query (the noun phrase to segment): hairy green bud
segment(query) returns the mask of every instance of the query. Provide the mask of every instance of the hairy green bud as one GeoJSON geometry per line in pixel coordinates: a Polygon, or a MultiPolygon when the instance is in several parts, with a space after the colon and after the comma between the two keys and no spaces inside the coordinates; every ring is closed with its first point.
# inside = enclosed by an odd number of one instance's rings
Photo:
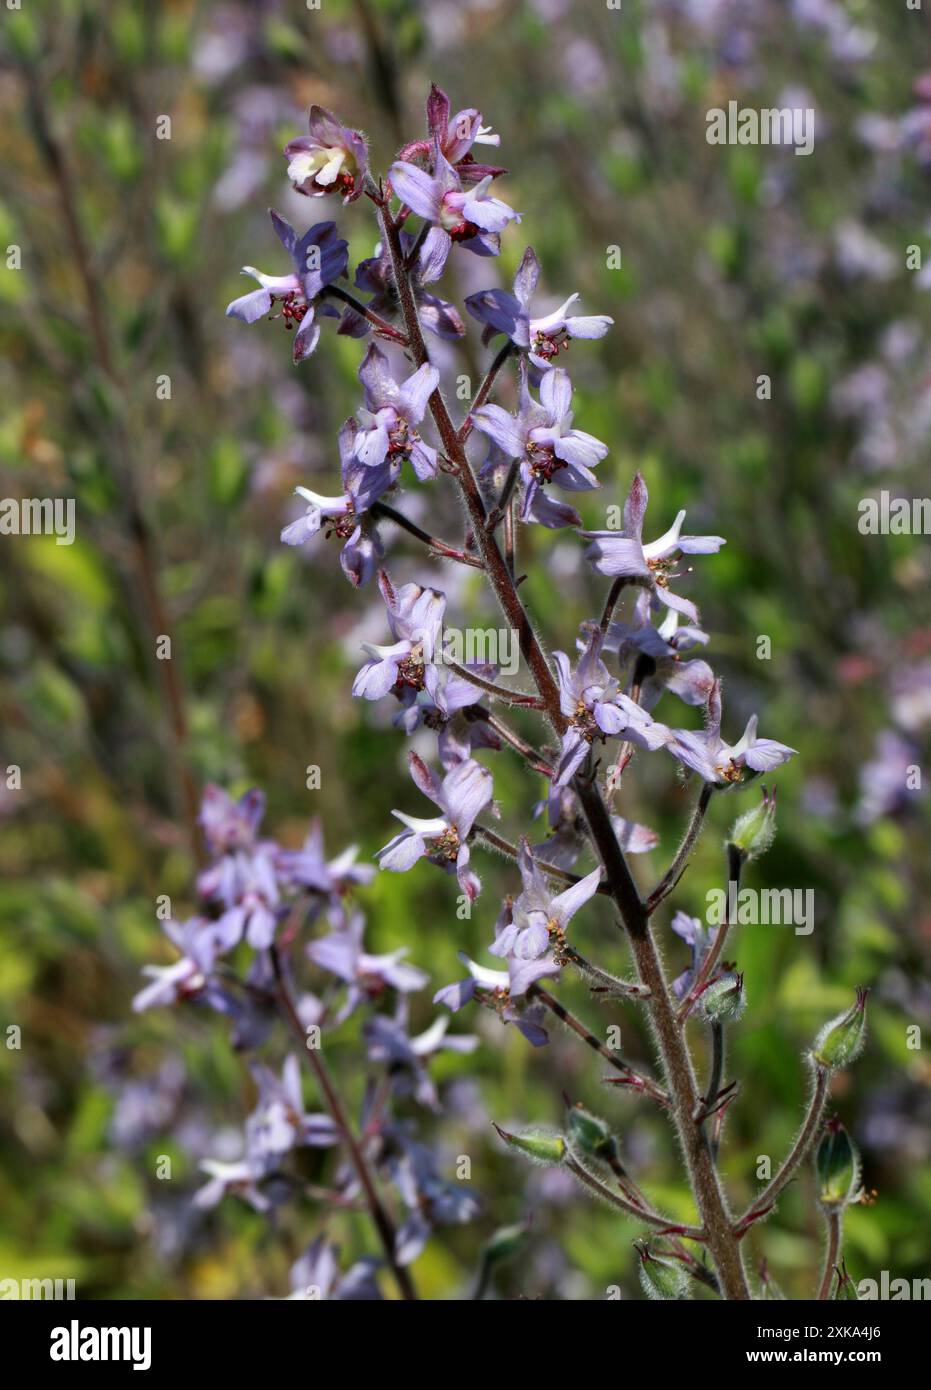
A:
{"type": "Polygon", "coordinates": [[[832,1300],[839,1301],[859,1301],[857,1286],[847,1271],[845,1262],[843,1259],[840,1265],[835,1267],[837,1281],[831,1295],[832,1300]]]}
{"type": "Polygon", "coordinates": [[[489,1267],[503,1263],[517,1255],[526,1241],[530,1229],[529,1220],[521,1223],[500,1228],[495,1231],[484,1247],[481,1258],[489,1267]]]}
{"type": "Polygon", "coordinates": [[[763,787],[763,796],[761,804],[745,812],[737,818],[727,838],[727,843],[736,849],[744,862],[749,862],[765,853],[772,845],[776,831],[776,789],[770,793],[763,787]]]}
{"type": "Polygon", "coordinates": [[[562,1162],[566,1152],[566,1141],[561,1134],[540,1129],[529,1129],[517,1134],[508,1132],[496,1124],[495,1128],[500,1136],[509,1145],[533,1160],[544,1165],[557,1165],[562,1162]]]}
{"type": "Polygon", "coordinates": [[[822,1067],[831,1070],[843,1068],[857,1058],[864,1044],[866,1029],[866,1004],[869,990],[864,987],[857,987],[855,1005],[823,1026],[815,1040],[811,1054],[815,1062],[822,1067]]]}
{"type": "Polygon", "coordinates": [[[636,1242],[635,1247],[640,1258],[639,1272],[642,1287],[647,1297],[656,1300],[680,1300],[686,1297],[688,1282],[688,1276],[683,1266],[678,1262],[654,1253],[646,1242],[636,1242]]]}
{"type": "Polygon", "coordinates": [[[861,1169],[859,1153],[845,1128],[837,1118],[829,1120],[816,1150],[815,1163],[819,1189],[819,1200],[824,1207],[840,1210],[856,1200],[860,1190],[860,1175],[861,1169]]]}
{"type": "Polygon", "coordinates": [[[701,1002],[704,1013],[711,1020],[715,1022],[737,1021],[743,1014],[746,1004],[746,997],[743,985],[743,973],[728,973],[713,982],[701,995],[701,1002]]]}
{"type": "Polygon", "coordinates": [[[571,1107],[568,1112],[567,1130],[570,1141],[585,1155],[591,1158],[607,1161],[615,1154],[615,1141],[606,1123],[599,1117],[588,1111],[579,1104],[571,1107]]]}

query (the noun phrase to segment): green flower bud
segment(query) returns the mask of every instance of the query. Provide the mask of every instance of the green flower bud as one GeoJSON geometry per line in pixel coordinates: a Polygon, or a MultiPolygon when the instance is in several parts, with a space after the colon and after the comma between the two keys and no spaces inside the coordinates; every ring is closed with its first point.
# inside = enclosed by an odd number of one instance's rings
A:
{"type": "Polygon", "coordinates": [[[738,1021],[746,1007],[746,996],[743,986],[744,974],[731,972],[722,976],[707,987],[700,997],[705,1016],[715,1022],[738,1021]]]}
{"type": "Polygon", "coordinates": [[[727,839],[727,843],[736,849],[744,862],[749,862],[763,854],[771,847],[776,834],[776,789],[770,793],[763,787],[763,798],[760,805],[745,812],[736,820],[727,839]]]}
{"type": "Polygon", "coordinates": [[[524,1222],[519,1224],[498,1228],[486,1244],[482,1253],[482,1259],[490,1267],[504,1262],[516,1256],[525,1242],[529,1232],[529,1222],[524,1222]]]}
{"type": "Polygon", "coordinates": [[[582,1153],[591,1158],[608,1161],[615,1152],[615,1141],[606,1123],[599,1117],[586,1110],[580,1105],[575,1105],[568,1110],[568,1138],[582,1153]]]}
{"type": "Polygon", "coordinates": [[[860,1189],[860,1160],[858,1151],[845,1128],[837,1118],[828,1121],[816,1152],[815,1163],[819,1187],[819,1201],[826,1207],[839,1209],[855,1201],[860,1189]]]}
{"type": "Polygon", "coordinates": [[[566,1151],[566,1141],[561,1134],[540,1129],[530,1129],[517,1134],[509,1133],[495,1123],[495,1129],[509,1146],[516,1149],[534,1161],[546,1165],[557,1165],[562,1162],[566,1151]]]}
{"type": "Polygon", "coordinates": [[[688,1284],[688,1276],[683,1266],[678,1262],[653,1253],[646,1242],[636,1242],[635,1247],[640,1258],[640,1265],[639,1269],[641,1284],[647,1297],[656,1300],[679,1300],[685,1298],[688,1284]]]}
{"type": "Polygon", "coordinates": [[[823,1026],[816,1038],[811,1055],[819,1066],[832,1070],[845,1067],[859,1055],[865,1041],[866,1021],[865,1013],[868,991],[866,987],[857,987],[856,1003],[848,1010],[823,1026]]]}
{"type": "Polygon", "coordinates": [[[831,1295],[832,1300],[839,1301],[859,1301],[857,1286],[846,1270],[846,1263],[842,1259],[841,1266],[835,1268],[837,1281],[831,1295]]]}

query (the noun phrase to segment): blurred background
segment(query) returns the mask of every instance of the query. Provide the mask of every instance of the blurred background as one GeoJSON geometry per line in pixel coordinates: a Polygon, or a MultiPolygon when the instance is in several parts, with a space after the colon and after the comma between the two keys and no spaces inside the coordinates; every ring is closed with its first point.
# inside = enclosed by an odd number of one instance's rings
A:
{"type": "MultiPolygon", "coordinates": [[[[690,580],[725,688],[726,732],[736,739],[749,713],[801,755],[779,774],[779,837],[748,883],[815,890],[815,932],[746,927],[733,942],[751,1004],[732,1041],[732,1073],[743,1085],[728,1121],[722,1166],[738,1207],[755,1193],[757,1155],[785,1153],[803,1109],[803,1048],[862,982],[874,985],[868,1052],[833,1084],[832,1105],[861,1145],[873,1203],[850,1211],[845,1250],[853,1277],[925,1277],[931,1265],[928,1052],[908,1047],[908,1027],[931,1028],[928,798],[906,786],[906,768],[925,765],[931,712],[931,554],[926,536],[861,536],[856,525],[863,497],[925,495],[931,406],[930,275],[931,75],[924,77],[931,11],[849,0],[624,0],[622,11],[566,0],[345,0],[220,3],[37,0],[1,14],[0,248],[21,247],[21,268],[0,268],[0,493],[76,499],[77,539],[0,537],[0,770],[21,767],[21,790],[0,781],[0,1028],[21,1027],[22,1048],[0,1047],[0,1277],[75,1276],[81,1296],[107,1298],[284,1296],[290,1264],[320,1224],[310,1202],[265,1219],[232,1198],[209,1214],[191,1208],[200,1162],[252,1106],[252,1081],[222,1019],[197,1011],[130,1012],[144,962],[173,960],[154,914],[159,893],[184,917],[193,905],[192,819],[203,783],[268,792],[267,831],[293,846],[319,813],[331,854],[355,841],[367,858],[393,834],[390,808],[421,809],[389,711],[347,697],[362,638],[384,632],[381,600],[344,582],[332,543],[282,547],[296,484],[336,491],[336,429],[357,403],[360,345],[327,329],[316,355],[295,370],[282,324],[225,319],[243,264],[285,269],[266,214],[271,204],[300,227],[334,216],[356,261],[374,250],[370,207],[309,203],[289,191],[281,151],[315,100],[370,133],[376,170],[424,130],[423,102],[432,79],[502,133],[500,195],[524,214],[495,261],[455,253],[442,290],[449,299],[510,280],[526,244],[536,247],[550,304],[578,289],[586,311],[615,317],[609,337],[570,352],[578,424],[611,445],[582,514],[597,527],[639,467],[651,488],[650,533],[688,507],[688,529],[729,538],[690,580]],[[735,98],[741,105],[814,107],[815,151],[707,145],[705,111],[735,98]],[[172,634],[172,662],[154,660],[157,635],[172,634]],[[172,1181],[155,1178],[158,1154],[173,1157],[172,1181]],[[321,765],[321,789],[304,787],[310,763],[321,765]]],[[[461,1297],[490,1232],[533,1211],[531,1243],[495,1286],[506,1297],[641,1297],[630,1244],[637,1230],[504,1151],[489,1122],[559,1124],[562,1089],[611,1118],[637,1177],[665,1210],[690,1214],[676,1154],[660,1115],[600,1082],[601,1064],[564,1034],[540,1052],[478,1011],[456,1021],[484,1041],[472,1057],[441,1056],[446,1113],[421,1122],[449,1159],[469,1153],[482,1215],[436,1236],[414,1269],[425,1297],[461,1297]]],[[[486,889],[469,922],[455,919],[455,883],[424,866],[364,890],[371,950],[406,946],[433,984],[414,999],[414,1024],[428,1026],[432,990],[459,976],[459,948],[485,961],[499,896],[517,885],[509,865],[479,854],[486,889]]],[[[522,592],[550,646],[566,648],[602,598],[572,533],[521,532],[522,592]]],[[[811,1296],[821,1239],[807,1170],[748,1244],[791,1297],[811,1296]]],[[[661,847],[635,862],[644,888],[662,875],[694,798],[665,759],[643,760],[626,779],[617,810],[658,830],[661,847]]],[[[656,923],[672,971],[688,963],[668,924],[676,907],[702,916],[707,889],[723,884],[722,836],[758,793],[719,799],[695,862],[656,923]]],[[[395,580],[432,575],[463,622],[497,623],[473,571],[429,565],[395,538],[389,562],[395,580]]],[[[504,753],[492,761],[503,835],[518,837],[542,788],[504,753]]],[[[650,1042],[633,1011],[611,1014],[567,976],[560,995],[597,1029],[619,1021],[626,1055],[650,1064],[650,1042]]],[[[606,903],[587,913],[575,940],[609,970],[627,967],[606,903]]],[[[471,319],[464,344],[437,354],[442,369],[478,375],[487,352],[471,319]]],[[[352,1097],[363,1084],[354,1022],[331,1045],[352,1097]]],[[[421,517],[455,536],[459,518],[448,490],[420,494],[421,517]]],[[[333,1214],[327,1227],[350,1254],[372,1248],[362,1220],[333,1214]]],[[[695,723],[668,695],[658,717],[695,723]]]]}

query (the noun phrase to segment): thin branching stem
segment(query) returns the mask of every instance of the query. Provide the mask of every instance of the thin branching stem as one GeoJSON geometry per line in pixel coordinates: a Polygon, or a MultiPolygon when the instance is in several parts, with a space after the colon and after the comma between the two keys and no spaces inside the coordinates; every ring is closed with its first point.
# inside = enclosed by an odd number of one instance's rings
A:
{"type": "Polygon", "coordinates": [[[715,788],[709,783],[704,783],[694,808],[684,836],[672,862],[660,882],[647,898],[647,907],[650,915],[675,888],[694,850],[703,827],[706,814],[715,788]]]}
{"type": "Polygon", "coordinates": [[[826,1244],[822,1276],[817,1297],[819,1301],[825,1301],[829,1298],[834,1274],[838,1264],[842,1231],[842,1210],[824,1210],[826,1234],[826,1244]]]}
{"type": "Polygon", "coordinates": [[[410,1301],[416,1300],[417,1294],[409,1270],[398,1263],[396,1255],[396,1233],[394,1225],[378,1193],[374,1177],[354,1132],[334,1082],[318,1048],[309,1048],[307,1034],[296,1008],[278,950],[273,946],[270,953],[282,1015],[300,1043],[301,1054],[314,1076],[329,1112],[340,1134],[350,1161],[358,1179],[388,1262],[403,1298],[410,1301]]]}
{"type": "Polygon", "coordinates": [[[381,519],[391,522],[425,544],[439,558],[449,559],[473,568],[482,569],[484,565],[478,556],[453,546],[423,529],[389,504],[379,501],[373,504],[369,510],[374,519],[381,519]]]}
{"type": "Polygon", "coordinates": [[[741,1235],[762,1215],[771,1209],[782,1190],[793,1177],[806,1156],[819,1128],[827,1098],[829,1077],[828,1071],[812,1061],[811,1065],[814,1069],[814,1085],[803,1125],[792,1148],[776,1174],[753,1202],[736,1224],[736,1228],[741,1235]]]}

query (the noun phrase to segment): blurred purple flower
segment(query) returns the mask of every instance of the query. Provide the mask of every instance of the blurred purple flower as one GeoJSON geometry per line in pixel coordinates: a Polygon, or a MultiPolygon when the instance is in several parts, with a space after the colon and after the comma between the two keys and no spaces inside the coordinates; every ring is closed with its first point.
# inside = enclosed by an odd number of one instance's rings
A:
{"type": "Polygon", "coordinates": [[[376,955],[365,952],[363,944],[365,921],[361,913],[353,913],[347,924],[308,945],[306,955],[317,965],[348,984],[346,1001],[335,1020],[340,1022],[349,1017],[359,1005],[378,998],[389,988],[405,993],[420,990],[429,982],[429,976],[414,966],[404,963],[408,948],[400,948],[391,953],[376,955]]]}

